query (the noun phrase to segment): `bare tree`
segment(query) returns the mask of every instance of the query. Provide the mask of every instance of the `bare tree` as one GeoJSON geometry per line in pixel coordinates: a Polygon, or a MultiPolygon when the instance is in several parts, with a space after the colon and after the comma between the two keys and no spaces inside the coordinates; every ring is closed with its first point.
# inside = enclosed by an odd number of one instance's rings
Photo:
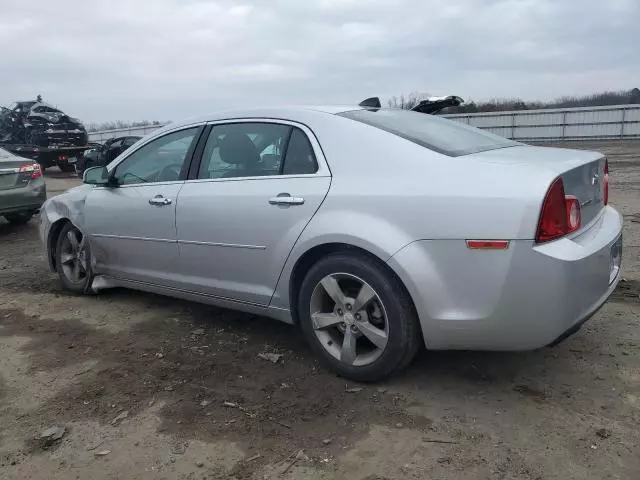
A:
{"type": "Polygon", "coordinates": [[[467,113],[520,110],[551,108],[563,108],[616,105],[638,103],[640,103],[640,90],[636,88],[631,90],[615,91],[607,91],[586,96],[565,96],[549,102],[531,101],[524,101],[518,98],[497,98],[481,102],[476,102],[469,100],[463,105],[447,110],[451,113],[467,113]]]}
{"type": "Polygon", "coordinates": [[[156,125],[158,126],[169,122],[161,122],[156,120],[152,121],[144,120],[146,121],[126,121],[118,120],[116,121],[105,122],[99,123],[92,123],[87,126],[87,130],[91,132],[109,130],[122,129],[129,128],[142,127],[156,125]]]}
{"type": "Polygon", "coordinates": [[[430,95],[424,93],[412,92],[405,97],[405,95],[402,95],[399,97],[394,96],[389,99],[387,103],[390,108],[398,108],[408,110],[410,110],[420,103],[424,99],[430,95]]]}

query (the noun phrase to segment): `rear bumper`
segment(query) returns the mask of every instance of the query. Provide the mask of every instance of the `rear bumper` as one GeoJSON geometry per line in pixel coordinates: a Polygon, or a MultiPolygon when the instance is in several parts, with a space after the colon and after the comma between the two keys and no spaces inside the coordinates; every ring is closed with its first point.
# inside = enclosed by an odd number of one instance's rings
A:
{"type": "Polygon", "coordinates": [[[45,201],[47,196],[45,181],[41,178],[31,182],[31,183],[25,187],[6,190],[0,190],[0,215],[11,213],[26,211],[38,211],[45,201]]]}
{"type": "Polygon", "coordinates": [[[620,269],[612,271],[610,264],[612,248],[621,237],[622,217],[616,210],[607,206],[589,228],[578,236],[538,245],[529,240],[512,241],[508,250],[498,251],[469,250],[463,240],[417,241],[404,248],[389,260],[389,264],[400,276],[414,300],[428,349],[530,350],[556,343],[573,333],[604,304],[614,290],[620,278],[620,269]]]}

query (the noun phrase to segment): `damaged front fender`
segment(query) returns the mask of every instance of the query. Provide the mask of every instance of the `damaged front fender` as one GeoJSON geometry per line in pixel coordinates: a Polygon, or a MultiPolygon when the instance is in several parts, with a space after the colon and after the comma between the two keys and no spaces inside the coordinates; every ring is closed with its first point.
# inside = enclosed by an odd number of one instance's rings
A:
{"type": "Polygon", "coordinates": [[[62,226],[68,222],[72,223],[85,236],[84,208],[87,195],[91,191],[93,187],[89,185],[80,185],[62,194],[51,198],[46,201],[41,208],[40,217],[40,238],[48,259],[51,270],[56,272],[55,257],[55,251],[58,235],[61,230],[62,226]]]}
{"type": "MultiPolygon", "coordinates": [[[[57,272],[56,263],[56,248],[59,234],[66,223],[71,223],[81,232],[87,243],[90,251],[92,247],[89,233],[86,228],[85,215],[85,205],[87,197],[94,187],[90,185],[81,185],[62,194],[48,199],[41,208],[40,219],[41,219],[40,230],[41,241],[44,247],[50,268],[53,272],[57,272]]],[[[112,287],[111,282],[103,277],[95,275],[95,256],[90,255],[89,278],[86,287],[86,293],[95,292],[102,289],[112,287]]]]}

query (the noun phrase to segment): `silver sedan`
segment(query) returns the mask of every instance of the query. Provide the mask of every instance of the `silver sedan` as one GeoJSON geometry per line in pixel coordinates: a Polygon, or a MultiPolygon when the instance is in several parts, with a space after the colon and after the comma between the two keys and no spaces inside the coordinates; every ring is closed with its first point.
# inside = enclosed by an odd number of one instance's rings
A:
{"type": "Polygon", "coordinates": [[[341,376],[362,381],[376,381],[408,365],[423,344],[429,349],[527,350],[554,344],[577,330],[607,300],[620,278],[622,216],[608,204],[608,164],[600,153],[528,146],[438,117],[412,112],[371,108],[312,107],[260,109],[226,112],[172,124],[146,137],[107,166],[86,170],[83,185],[47,201],[42,209],[41,235],[50,264],[66,288],[79,294],[114,287],[126,287],[241,310],[299,325],[315,352],[341,376]]]}

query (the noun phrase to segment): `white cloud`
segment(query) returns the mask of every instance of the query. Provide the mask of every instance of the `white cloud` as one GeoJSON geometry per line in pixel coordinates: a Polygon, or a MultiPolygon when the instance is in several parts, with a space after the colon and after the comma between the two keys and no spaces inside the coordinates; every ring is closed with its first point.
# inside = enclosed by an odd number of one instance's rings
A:
{"type": "Polygon", "coordinates": [[[419,91],[478,99],[500,96],[518,96],[528,99],[550,98],[562,95],[590,93],[597,90],[635,87],[640,74],[640,53],[637,44],[640,4],[637,0],[293,0],[155,0],[151,2],[124,0],[32,0],[26,1],[0,0],[0,63],[3,75],[0,104],[40,95],[86,121],[117,119],[173,119],[222,108],[252,104],[298,103],[355,103],[370,95],[386,96],[419,91]]]}

